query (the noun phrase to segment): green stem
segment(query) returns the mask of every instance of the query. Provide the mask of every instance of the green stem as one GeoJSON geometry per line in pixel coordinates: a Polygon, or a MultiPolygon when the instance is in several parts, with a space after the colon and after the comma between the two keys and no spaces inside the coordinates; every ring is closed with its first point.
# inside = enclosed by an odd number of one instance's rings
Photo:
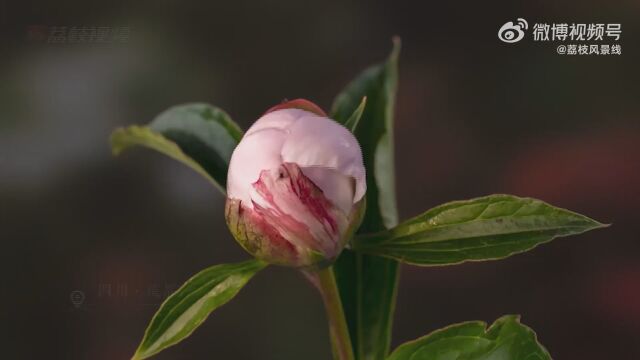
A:
{"type": "Polygon", "coordinates": [[[328,318],[330,334],[335,360],[353,360],[355,359],[346,320],[344,314],[342,305],[335,278],[333,271],[333,267],[328,267],[317,272],[318,282],[319,287],[323,300],[328,318]]]}

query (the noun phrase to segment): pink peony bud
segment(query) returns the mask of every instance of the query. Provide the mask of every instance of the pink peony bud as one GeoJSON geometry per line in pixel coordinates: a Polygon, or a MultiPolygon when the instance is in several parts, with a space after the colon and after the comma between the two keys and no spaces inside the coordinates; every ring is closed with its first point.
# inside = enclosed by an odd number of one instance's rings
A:
{"type": "Polygon", "coordinates": [[[364,195],[366,191],[365,170],[359,144],[353,135],[344,127],[328,117],[319,107],[308,101],[299,99],[272,108],[252,125],[233,152],[229,167],[227,183],[227,199],[225,212],[227,223],[236,240],[252,255],[269,263],[300,267],[328,265],[336,258],[359,225],[364,209],[364,195]]]}

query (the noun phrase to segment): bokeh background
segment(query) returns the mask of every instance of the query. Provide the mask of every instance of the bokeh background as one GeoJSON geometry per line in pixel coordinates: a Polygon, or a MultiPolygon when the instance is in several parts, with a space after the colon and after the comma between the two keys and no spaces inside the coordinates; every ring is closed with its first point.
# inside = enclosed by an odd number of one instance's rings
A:
{"type": "MultiPolygon", "coordinates": [[[[200,100],[220,106],[245,128],[267,108],[287,98],[307,97],[328,109],[335,94],[364,67],[383,59],[391,48],[391,37],[398,34],[403,40],[396,122],[398,194],[403,219],[446,201],[502,192],[535,197],[588,215],[614,226],[577,237],[561,239],[507,260],[439,268],[402,268],[393,346],[451,323],[477,319],[491,322],[502,314],[519,313],[557,359],[640,359],[640,220],[638,215],[640,195],[639,2],[633,1],[506,2],[502,4],[404,1],[369,2],[233,1],[43,2],[25,0],[0,3],[0,226],[2,283],[0,342],[3,359],[128,359],[161,300],[193,273],[212,264],[247,259],[224,228],[222,195],[189,169],[149,150],[134,150],[115,160],[110,154],[108,135],[117,126],[146,122],[171,105],[200,100]],[[498,27],[519,17],[535,22],[622,23],[622,56],[560,56],[554,43],[535,43],[529,36],[513,46],[497,40],[498,27]],[[53,27],[107,27],[119,33],[111,42],[67,43],[49,41],[53,27]],[[85,299],[74,305],[70,299],[72,291],[81,291],[85,299]]],[[[254,278],[236,299],[216,312],[189,339],[159,355],[157,359],[329,359],[330,354],[322,304],[314,290],[294,271],[271,267],[254,278]]]]}

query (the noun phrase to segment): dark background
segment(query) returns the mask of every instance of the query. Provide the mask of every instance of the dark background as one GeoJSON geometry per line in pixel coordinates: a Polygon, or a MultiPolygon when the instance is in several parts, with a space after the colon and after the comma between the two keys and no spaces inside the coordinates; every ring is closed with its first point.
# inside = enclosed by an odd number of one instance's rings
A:
{"type": "MultiPolygon", "coordinates": [[[[213,264],[248,258],[227,232],[223,218],[223,197],[206,181],[182,165],[150,151],[136,150],[112,159],[107,140],[111,130],[120,125],[148,122],[158,113],[177,103],[207,101],[226,110],[245,128],[270,106],[286,98],[305,97],[328,109],[335,94],[365,66],[383,59],[390,49],[393,34],[403,37],[396,123],[398,197],[401,216],[405,219],[439,203],[494,193],[508,193],[536,197],[614,224],[611,228],[556,241],[507,260],[439,268],[402,267],[393,346],[448,324],[468,320],[492,321],[504,314],[518,312],[556,359],[640,359],[640,272],[639,251],[640,149],[638,44],[640,3],[636,1],[522,2],[490,5],[483,2],[318,2],[237,0],[185,2],[156,1],[60,2],[13,1],[0,3],[0,221],[2,297],[0,341],[3,359],[124,359],[131,356],[161,298],[198,270],[213,264]],[[557,43],[532,42],[531,33],[518,44],[503,44],[496,38],[499,26],[522,16],[530,22],[622,23],[622,56],[563,56],[556,54],[557,43]],[[110,43],[48,43],[52,26],[130,28],[129,37],[110,43]],[[85,299],[77,308],[70,300],[71,291],[83,291],[85,299]]],[[[159,355],[157,359],[329,359],[330,352],[322,305],[314,290],[294,271],[271,267],[257,276],[232,302],[217,311],[189,339],[159,355]]]]}

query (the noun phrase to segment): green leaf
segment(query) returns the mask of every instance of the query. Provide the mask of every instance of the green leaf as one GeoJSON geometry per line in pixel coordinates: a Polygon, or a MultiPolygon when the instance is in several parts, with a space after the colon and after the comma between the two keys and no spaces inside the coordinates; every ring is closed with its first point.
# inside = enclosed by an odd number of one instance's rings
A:
{"type": "Polygon", "coordinates": [[[424,266],[455,264],[467,261],[477,261],[498,259],[529,250],[556,237],[573,235],[606,226],[585,216],[563,209],[552,206],[539,200],[505,195],[492,195],[465,201],[456,201],[439,206],[403,223],[392,229],[375,234],[361,236],[354,243],[354,247],[364,252],[392,258],[407,263],[424,266]]]}
{"type": "Polygon", "coordinates": [[[242,131],[225,112],[213,106],[206,104],[194,103],[172,107],[159,115],[146,127],[134,126],[116,129],[112,135],[111,140],[113,153],[117,155],[126,149],[134,145],[140,145],[156,150],[184,163],[195,170],[213,183],[224,193],[226,185],[226,178],[229,161],[232,153],[242,136],[242,131]]]}
{"type": "Polygon", "coordinates": [[[401,345],[391,354],[387,360],[473,360],[539,360],[552,359],[546,349],[537,341],[536,334],[529,328],[519,322],[519,316],[513,315],[506,315],[497,320],[487,329],[487,323],[477,321],[461,323],[437,330],[428,335],[401,345]]]}
{"type": "Polygon", "coordinates": [[[396,300],[398,273],[398,265],[397,261],[360,253],[345,248],[334,266],[334,270],[339,289],[344,311],[348,324],[355,355],[357,359],[384,359],[390,349],[391,329],[396,300]]]}
{"type": "Polygon", "coordinates": [[[231,300],[250,279],[255,274],[267,265],[257,260],[250,260],[245,262],[234,264],[226,264],[213,266],[202,271],[191,278],[179,289],[167,298],[153,318],[145,333],[144,337],[132,359],[145,359],[179,342],[187,337],[208,317],[211,312],[231,300]]]}
{"type": "Polygon", "coordinates": [[[343,125],[353,133],[355,133],[356,130],[366,105],[366,97],[365,95],[360,103],[356,109],[348,119],[343,125]]]}
{"type": "MultiPolygon", "coordinates": [[[[396,205],[393,157],[393,114],[397,84],[397,64],[400,48],[399,39],[394,39],[394,47],[386,62],[369,68],[348,85],[344,91],[338,95],[333,105],[332,118],[349,126],[354,122],[349,120],[362,103],[363,96],[367,98],[365,107],[359,123],[355,129],[355,134],[362,148],[364,161],[367,172],[367,191],[366,198],[367,206],[360,232],[372,232],[395,226],[398,218],[396,205]]],[[[391,336],[391,327],[397,289],[398,263],[394,260],[344,250],[335,265],[334,269],[349,327],[355,355],[357,359],[384,359],[389,352],[391,336]]]]}
{"type": "Polygon", "coordinates": [[[118,155],[127,149],[135,145],[138,145],[153,149],[185,164],[203,176],[217,186],[220,186],[201,165],[183,152],[177,144],[160,134],[145,126],[144,127],[134,125],[124,128],[119,128],[114,131],[111,136],[111,145],[113,154],[118,155]]]}
{"type": "Polygon", "coordinates": [[[345,124],[361,103],[363,97],[367,98],[366,106],[362,115],[361,123],[356,130],[355,134],[362,148],[364,160],[367,171],[367,209],[364,222],[365,231],[374,231],[382,228],[396,226],[398,219],[395,192],[395,177],[393,157],[393,116],[397,86],[397,63],[400,50],[400,40],[395,37],[393,51],[385,63],[368,68],[352,82],[336,97],[332,109],[332,118],[339,122],[345,124]]]}

